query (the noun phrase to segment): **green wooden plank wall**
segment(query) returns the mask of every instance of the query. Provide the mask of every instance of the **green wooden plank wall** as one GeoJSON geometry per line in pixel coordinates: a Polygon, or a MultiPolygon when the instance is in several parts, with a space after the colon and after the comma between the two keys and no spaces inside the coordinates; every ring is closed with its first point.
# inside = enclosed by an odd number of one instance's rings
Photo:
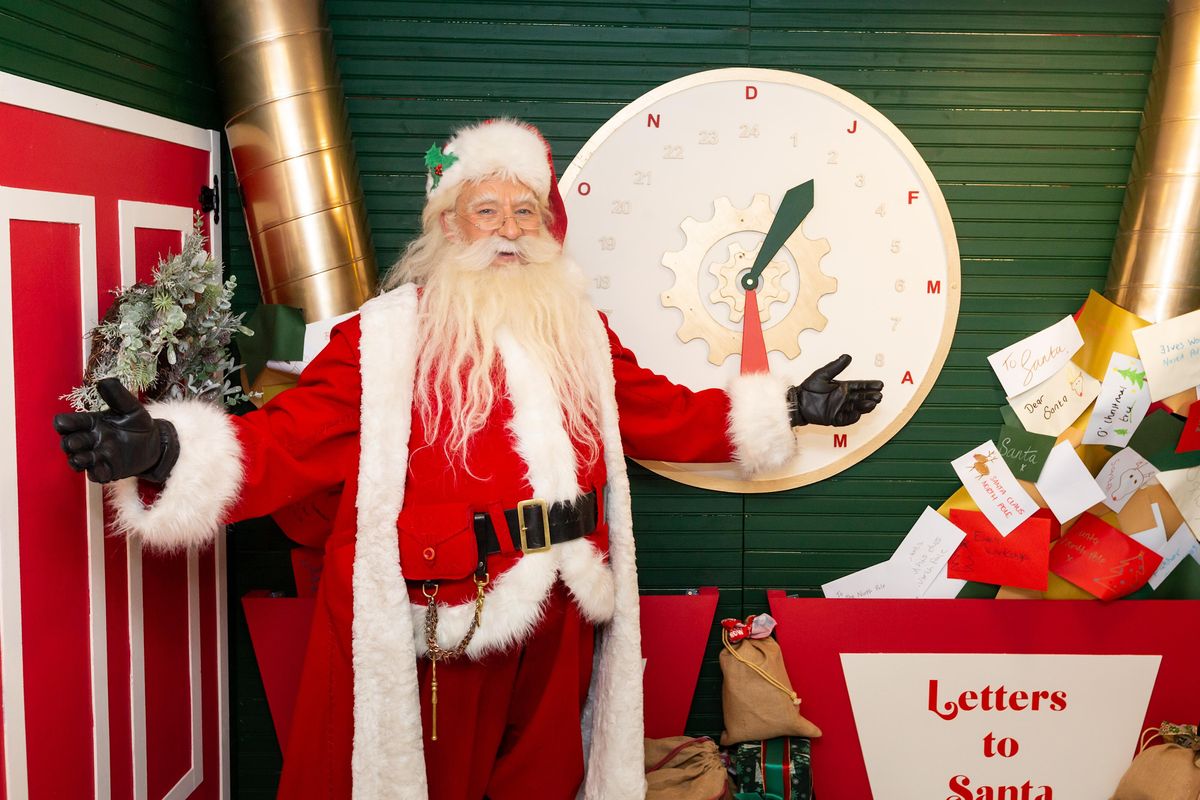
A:
{"type": "Polygon", "coordinates": [[[0,70],[1,70],[206,128],[221,128],[215,83],[211,74],[209,51],[198,3],[159,0],[0,0],[0,70]]]}

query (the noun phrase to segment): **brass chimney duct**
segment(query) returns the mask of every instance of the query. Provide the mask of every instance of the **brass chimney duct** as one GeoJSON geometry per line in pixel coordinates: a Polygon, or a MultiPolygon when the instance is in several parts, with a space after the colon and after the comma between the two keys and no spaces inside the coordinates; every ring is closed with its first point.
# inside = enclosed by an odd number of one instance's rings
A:
{"type": "Polygon", "coordinates": [[[1171,0],[1167,8],[1104,293],[1109,300],[1154,323],[1200,308],[1200,0],[1171,0]]]}
{"type": "Polygon", "coordinates": [[[209,0],[206,5],[226,118],[226,130],[242,198],[250,243],[264,302],[303,308],[307,323],[353,311],[376,292],[377,271],[340,80],[333,54],[332,37],[320,0],[209,0]]]}

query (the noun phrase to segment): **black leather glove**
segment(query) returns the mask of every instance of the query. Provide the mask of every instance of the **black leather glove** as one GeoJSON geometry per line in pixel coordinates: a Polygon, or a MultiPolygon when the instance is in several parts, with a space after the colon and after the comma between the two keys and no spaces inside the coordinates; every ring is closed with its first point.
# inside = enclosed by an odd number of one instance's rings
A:
{"type": "Polygon", "coordinates": [[[178,457],[179,445],[175,428],[169,421],[153,419],[138,400],[115,378],[104,378],[97,383],[97,391],[110,409],[105,412],[90,412],[59,414],[54,417],[53,424],[61,439],[61,444],[70,465],[76,472],[86,470],[89,479],[97,483],[105,483],[134,475],[160,484],[166,480],[178,457]]]}
{"type": "Polygon", "coordinates": [[[835,426],[845,426],[853,424],[863,415],[873,410],[882,399],[883,382],[878,380],[856,381],[838,381],[833,379],[851,363],[851,356],[845,354],[814,372],[801,385],[790,387],[787,395],[792,426],[811,424],[835,426]]]}

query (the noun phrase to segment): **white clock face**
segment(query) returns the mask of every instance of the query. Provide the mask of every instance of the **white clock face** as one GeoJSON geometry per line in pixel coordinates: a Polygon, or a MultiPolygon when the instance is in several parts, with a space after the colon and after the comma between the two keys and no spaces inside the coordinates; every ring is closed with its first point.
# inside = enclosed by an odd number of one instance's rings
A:
{"type": "Polygon", "coordinates": [[[844,470],[881,446],[910,419],[934,382],[946,358],[956,322],[960,295],[959,255],[949,211],[935,180],[911,143],[875,109],[841,89],[810,77],[774,70],[735,68],[698,73],[663,85],[623,108],[584,145],[559,182],[569,221],[566,249],[591,278],[592,300],[643,365],[693,389],[725,386],[739,371],[744,296],[737,279],[749,269],[787,189],[812,180],[813,208],[762,274],[757,296],[771,371],[795,383],[843,352],[854,357],[842,378],[884,380],[884,401],[849,428],[798,427],[800,456],[783,470],[748,481],[731,465],[677,465],[644,461],[652,470],[689,484],[732,491],[772,491],[806,484],[844,470]]]}

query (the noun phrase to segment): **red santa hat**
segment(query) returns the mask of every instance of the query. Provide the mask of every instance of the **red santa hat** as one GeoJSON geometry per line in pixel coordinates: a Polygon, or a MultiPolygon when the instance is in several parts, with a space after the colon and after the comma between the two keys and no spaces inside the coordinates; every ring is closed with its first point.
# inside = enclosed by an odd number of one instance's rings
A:
{"type": "Polygon", "coordinates": [[[463,183],[495,177],[517,180],[529,187],[551,212],[550,233],[561,243],[565,237],[567,222],[565,208],[558,189],[550,146],[534,126],[516,119],[505,118],[489,120],[459,129],[443,147],[432,145],[425,155],[427,198],[432,199],[451,191],[463,183]]]}

